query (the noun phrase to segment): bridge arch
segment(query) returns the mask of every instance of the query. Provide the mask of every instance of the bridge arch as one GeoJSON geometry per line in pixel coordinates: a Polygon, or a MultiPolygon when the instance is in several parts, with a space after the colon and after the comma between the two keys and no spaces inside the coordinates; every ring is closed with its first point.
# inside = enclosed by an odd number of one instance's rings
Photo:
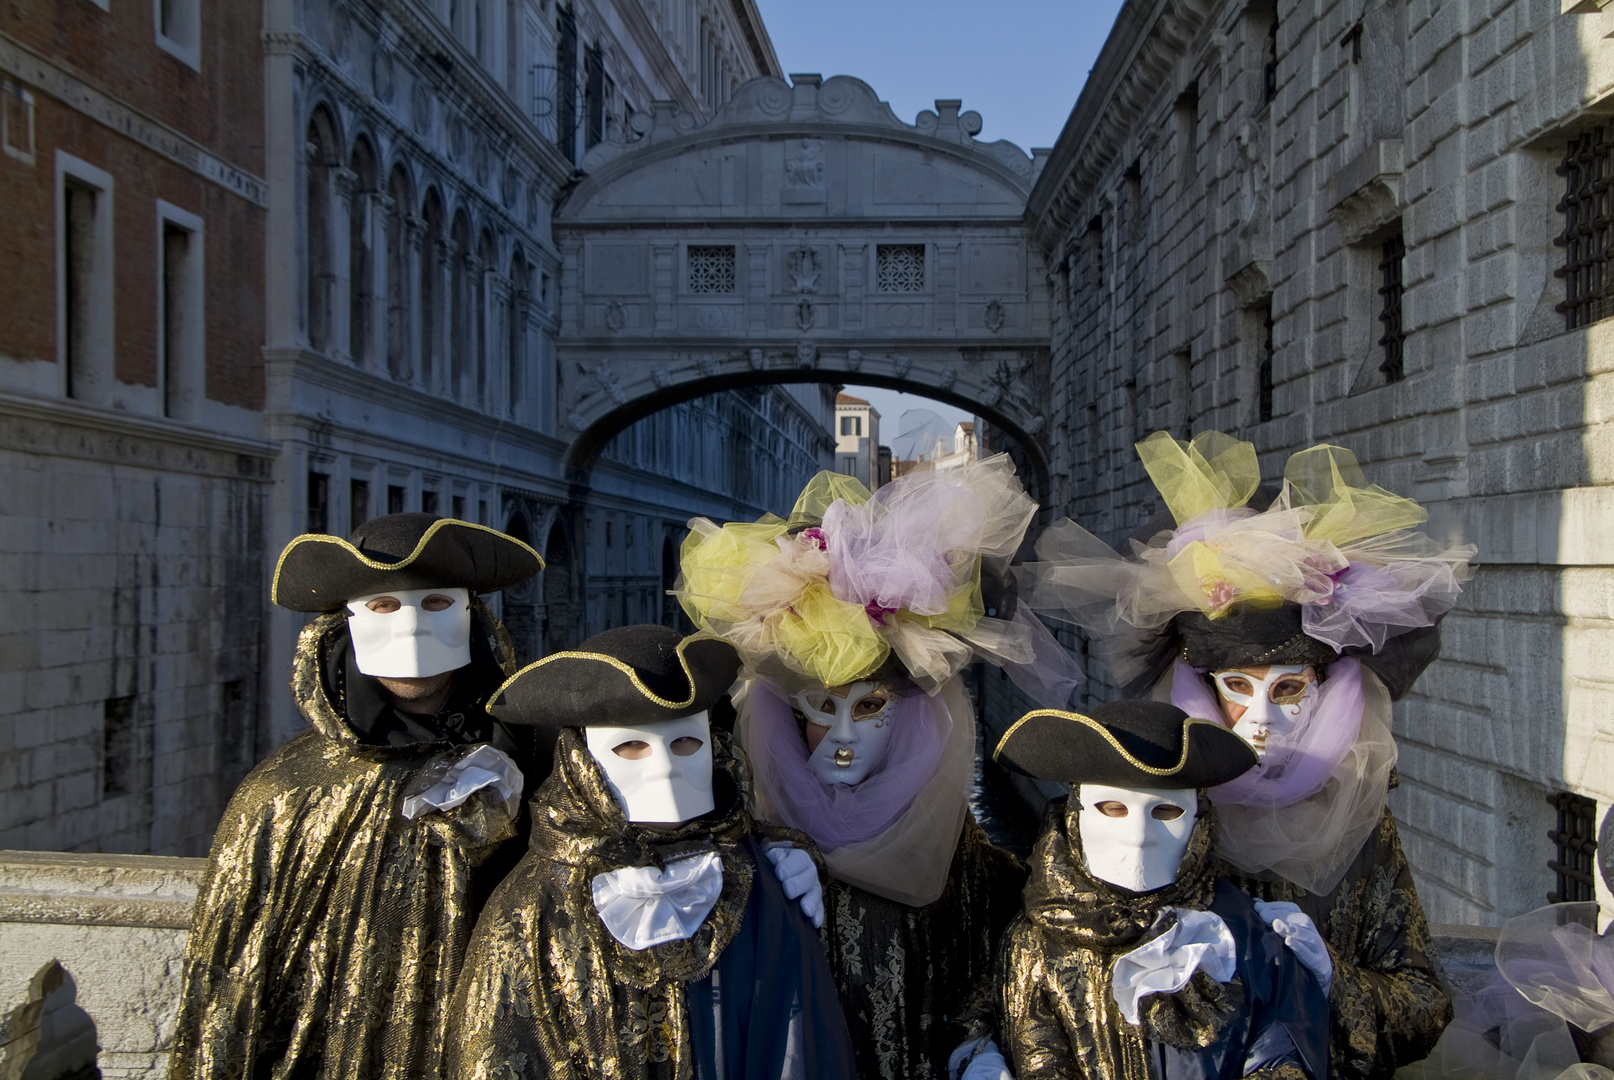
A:
{"type": "Polygon", "coordinates": [[[1035,475],[1026,479],[1046,495],[1049,298],[1046,266],[1024,223],[1026,200],[1040,163],[1009,142],[977,142],[981,118],[946,99],[906,124],[858,78],[796,75],[790,83],[767,76],[748,83],[704,126],[663,102],[638,120],[637,142],[596,146],[583,161],[584,174],[556,211],[555,240],[562,257],[557,418],[575,491],[585,491],[595,462],[614,434],[659,409],[705,394],[762,383],[821,382],[868,384],[913,392],[978,413],[1020,443],[1035,475]]]}

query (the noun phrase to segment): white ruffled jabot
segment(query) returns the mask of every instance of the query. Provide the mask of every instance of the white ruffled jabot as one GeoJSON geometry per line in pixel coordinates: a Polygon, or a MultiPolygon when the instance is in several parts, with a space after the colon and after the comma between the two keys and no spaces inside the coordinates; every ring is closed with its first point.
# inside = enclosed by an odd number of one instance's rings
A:
{"type": "Polygon", "coordinates": [[[662,871],[652,867],[624,867],[594,876],[591,886],[594,904],[603,923],[615,939],[630,949],[639,950],[691,937],[716,903],[723,886],[722,864],[716,852],[710,852],[671,863],[662,871]]]}
{"type": "Polygon", "coordinates": [[[1177,916],[1177,922],[1166,932],[1116,959],[1112,972],[1113,994],[1122,1014],[1134,1026],[1140,1022],[1139,1003],[1144,996],[1156,993],[1175,993],[1186,985],[1196,970],[1203,969],[1218,983],[1227,983],[1236,974],[1237,952],[1231,932],[1221,918],[1213,912],[1170,907],[1161,912],[1162,919],[1169,911],[1177,916]]]}

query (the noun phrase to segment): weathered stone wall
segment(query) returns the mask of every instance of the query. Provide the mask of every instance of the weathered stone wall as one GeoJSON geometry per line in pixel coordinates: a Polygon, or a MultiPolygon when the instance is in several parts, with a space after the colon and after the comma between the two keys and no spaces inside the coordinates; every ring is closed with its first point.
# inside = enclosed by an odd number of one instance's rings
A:
{"type": "Polygon", "coordinates": [[[1566,331],[1563,300],[1559,162],[1614,86],[1614,17],[1547,0],[1477,2],[1282,0],[1275,4],[1129,3],[1032,198],[1032,214],[1055,271],[1053,470],[1064,510],[1108,539],[1119,539],[1159,508],[1131,445],[1152,430],[1223,430],[1256,442],[1268,480],[1277,478],[1289,453],[1321,440],[1352,447],[1374,480],[1431,508],[1434,531],[1478,543],[1482,569],[1446,625],[1443,656],[1396,711],[1402,785],[1391,797],[1426,907],[1437,921],[1490,923],[1543,903],[1551,886],[1548,793],[1565,790],[1596,798],[1601,819],[1614,795],[1607,684],[1599,663],[1614,613],[1606,535],[1611,471],[1604,384],[1611,357],[1609,323],[1566,331]],[[1384,242],[1404,238],[1404,378],[1393,381],[1381,370],[1384,242]],[[1261,411],[1265,323],[1272,322],[1270,420],[1261,411]],[[1272,100],[1265,89],[1272,25],[1276,24],[1272,100]]]}

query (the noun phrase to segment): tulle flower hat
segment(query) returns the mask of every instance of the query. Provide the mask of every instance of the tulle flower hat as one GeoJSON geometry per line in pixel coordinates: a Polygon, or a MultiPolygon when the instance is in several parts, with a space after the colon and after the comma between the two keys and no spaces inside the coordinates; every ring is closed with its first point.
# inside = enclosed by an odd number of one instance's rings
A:
{"type": "Polygon", "coordinates": [[[1001,454],[957,468],[910,473],[872,493],[854,477],[820,472],[802,492],[788,520],[769,514],[755,522],[718,525],[705,518],[693,519],[681,553],[681,577],[674,591],[694,624],[737,647],[748,669],[785,687],[832,686],[899,675],[931,695],[976,657],[1001,665],[1039,700],[1063,703],[1081,677],[1074,661],[1032,615],[1013,606],[1010,564],[1038,507],[1024,491],[1007,456],[1001,454]]]}

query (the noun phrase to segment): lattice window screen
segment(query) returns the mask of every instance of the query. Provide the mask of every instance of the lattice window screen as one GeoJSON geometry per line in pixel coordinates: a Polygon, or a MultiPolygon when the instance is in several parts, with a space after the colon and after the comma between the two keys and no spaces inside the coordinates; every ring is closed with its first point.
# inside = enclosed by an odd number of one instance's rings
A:
{"type": "Polygon", "coordinates": [[[687,251],[689,292],[703,294],[722,294],[735,292],[736,271],[735,250],[734,246],[701,246],[691,245],[687,251]]]}
{"type": "Polygon", "coordinates": [[[879,292],[896,293],[919,293],[925,290],[925,250],[923,244],[903,244],[899,245],[877,245],[876,258],[876,287],[879,292]]]}
{"type": "Polygon", "coordinates": [[[1566,181],[1565,196],[1556,208],[1564,217],[1564,231],[1556,242],[1565,249],[1565,265],[1555,272],[1566,281],[1566,298],[1559,308],[1566,316],[1566,329],[1576,329],[1614,314],[1614,276],[1608,266],[1614,255],[1614,145],[1608,125],[1602,125],[1572,140],[1558,172],[1566,181]]]}

